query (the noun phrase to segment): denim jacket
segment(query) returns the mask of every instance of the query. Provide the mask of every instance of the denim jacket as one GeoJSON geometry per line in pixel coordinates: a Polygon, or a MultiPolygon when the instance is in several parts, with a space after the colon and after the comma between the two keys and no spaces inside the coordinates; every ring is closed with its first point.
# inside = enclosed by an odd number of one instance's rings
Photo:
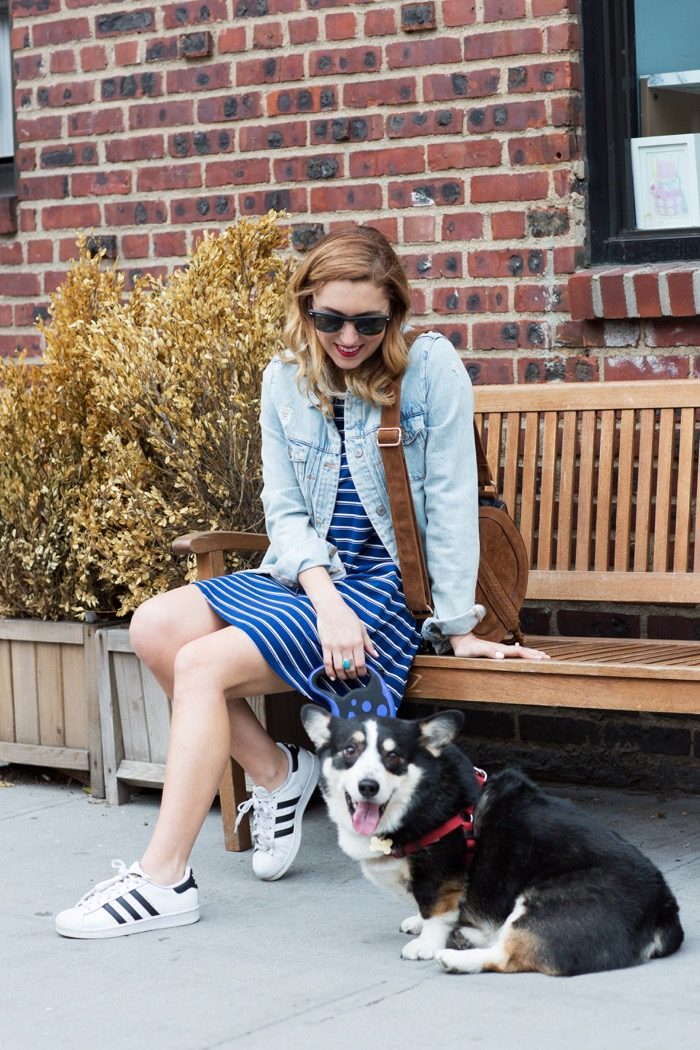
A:
{"type": "MultiPolygon", "coordinates": [[[[401,427],[412,493],[432,590],[434,613],[423,625],[423,635],[439,653],[449,649],[448,635],[469,633],[484,615],[483,607],[474,602],[479,557],[477,473],[472,422],[473,404],[470,377],[448,339],[433,332],[419,336],[412,346],[401,386],[401,427]]],[[[296,364],[275,356],[264,372],[261,410],[263,474],[263,502],[270,547],[258,571],[296,588],[301,571],[323,565],[335,580],[346,574],[337,549],[327,538],[335,502],[340,470],[340,438],[333,421],[323,414],[313,396],[301,394],[296,383],[296,364]]],[[[375,441],[382,409],[347,393],[345,404],[345,440],[349,468],[361,501],[374,528],[393,561],[399,563],[380,449],[375,441]]]]}

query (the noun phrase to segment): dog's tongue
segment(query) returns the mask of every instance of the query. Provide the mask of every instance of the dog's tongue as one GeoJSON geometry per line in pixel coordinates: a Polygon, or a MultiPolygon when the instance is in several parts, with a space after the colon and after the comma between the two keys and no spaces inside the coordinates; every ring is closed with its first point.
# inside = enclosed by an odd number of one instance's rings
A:
{"type": "Polygon", "coordinates": [[[352,815],[352,822],[355,831],[360,834],[370,836],[374,834],[380,819],[381,813],[380,806],[374,803],[364,802],[358,802],[352,815]]]}

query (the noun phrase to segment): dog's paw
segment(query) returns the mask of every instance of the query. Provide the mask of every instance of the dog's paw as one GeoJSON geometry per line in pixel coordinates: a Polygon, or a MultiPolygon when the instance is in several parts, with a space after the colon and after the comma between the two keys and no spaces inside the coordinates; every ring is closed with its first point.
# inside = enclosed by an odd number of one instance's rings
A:
{"type": "Polygon", "coordinates": [[[408,917],[401,922],[400,927],[400,932],[414,936],[419,936],[423,928],[423,920],[420,914],[416,914],[408,917]]]}
{"type": "Polygon", "coordinates": [[[434,955],[435,962],[443,971],[448,973],[475,974],[483,972],[485,967],[493,968],[498,961],[498,954],[488,949],[472,949],[460,951],[447,948],[436,951],[434,955]]]}
{"type": "Polygon", "coordinates": [[[451,973],[462,972],[457,964],[462,953],[458,950],[446,948],[436,952],[434,958],[436,963],[444,972],[451,973]]]}
{"type": "Polygon", "coordinates": [[[435,946],[422,938],[418,937],[405,944],[400,955],[404,959],[413,961],[420,960],[428,960],[434,957],[435,951],[435,946]]]}

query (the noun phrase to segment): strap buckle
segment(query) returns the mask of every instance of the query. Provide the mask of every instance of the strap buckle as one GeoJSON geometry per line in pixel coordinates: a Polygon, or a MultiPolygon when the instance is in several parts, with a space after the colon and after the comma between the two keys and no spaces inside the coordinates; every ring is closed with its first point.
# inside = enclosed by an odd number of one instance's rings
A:
{"type": "Polygon", "coordinates": [[[402,431],[400,426],[394,427],[380,427],[377,432],[377,444],[380,448],[385,447],[396,447],[402,444],[402,431]],[[389,437],[393,434],[393,438],[389,437]]]}

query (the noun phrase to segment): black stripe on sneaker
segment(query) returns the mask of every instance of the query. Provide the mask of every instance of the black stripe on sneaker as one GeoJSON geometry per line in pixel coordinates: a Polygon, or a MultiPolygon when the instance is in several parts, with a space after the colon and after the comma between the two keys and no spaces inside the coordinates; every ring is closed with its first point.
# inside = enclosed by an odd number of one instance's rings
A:
{"type": "Polygon", "coordinates": [[[145,917],[137,911],[128,901],[124,895],[113,902],[120,905],[134,920],[140,920],[145,917]]]}
{"type": "Polygon", "coordinates": [[[190,875],[188,879],[177,886],[174,886],[173,888],[175,892],[180,894],[185,892],[191,888],[197,889],[197,885],[192,872],[190,870],[190,875]]]}
{"type": "Polygon", "coordinates": [[[160,914],[143,895],[138,892],[138,890],[134,889],[130,891],[132,898],[142,905],[151,916],[157,916],[160,914]]]}
{"type": "Polygon", "coordinates": [[[124,924],[128,921],[121,915],[109,904],[104,904],[103,908],[119,925],[124,924]]]}
{"type": "MultiPolygon", "coordinates": [[[[289,809],[297,806],[302,796],[298,796],[295,798],[291,799],[280,802],[277,805],[277,810],[289,809]]],[[[290,816],[287,813],[286,816],[290,816]]]]}
{"type": "Polygon", "coordinates": [[[276,830],[274,834],[274,838],[277,839],[293,834],[294,830],[294,826],[293,825],[286,829],[276,830]]]}

